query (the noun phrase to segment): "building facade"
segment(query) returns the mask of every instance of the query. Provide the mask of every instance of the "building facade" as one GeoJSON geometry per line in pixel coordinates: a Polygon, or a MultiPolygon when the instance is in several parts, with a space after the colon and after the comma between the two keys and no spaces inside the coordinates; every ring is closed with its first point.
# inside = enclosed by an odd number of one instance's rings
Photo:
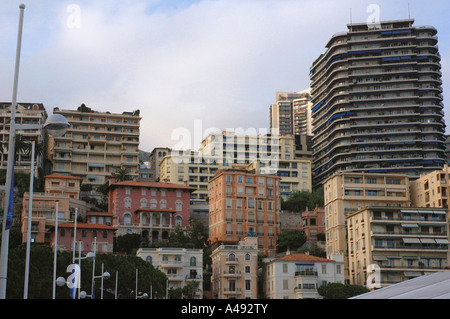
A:
{"type": "Polygon", "coordinates": [[[342,253],[344,256],[346,276],[347,280],[349,275],[348,271],[347,238],[346,216],[368,206],[410,206],[409,179],[408,175],[361,173],[341,172],[336,174],[324,181],[325,234],[326,236],[326,252],[328,257],[334,253],[342,253]]]}
{"type": "Polygon", "coordinates": [[[139,154],[140,118],[137,112],[125,112],[121,114],[112,114],[108,112],[104,112],[73,110],[60,110],[56,107],[52,113],[64,115],[70,124],[68,131],[64,136],[55,138],[50,136],[49,153],[53,163],[53,173],[75,176],[82,178],[82,183],[96,187],[104,184],[112,173],[119,169],[127,169],[130,177],[138,177],[139,171],[139,154]]]}
{"type": "MultiPolygon", "coordinates": [[[[45,132],[42,127],[47,119],[47,113],[43,104],[39,103],[17,103],[15,116],[16,122],[16,135],[21,135],[27,141],[35,140],[38,143],[42,145],[44,149],[47,147],[45,132]],[[36,125],[37,127],[26,128],[27,125],[36,125]]],[[[2,151],[0,154],[0,167],[6,169],[7,165],[9,136],[11,117],[11,103],[0,103],[0,140],[2,151]]],[[[15,167],[16,171],[30,172],[31,164],[31,155],[26,152],[16,150],[17,152],[15,167]]],[[[45,150],[42,151],[44,152],[36,154],[36,158],[35,167],[43,167],[45,154],[45,150]]]]}
{"type": "Polygon", "coordinates": [[[170,233],[177,226],[184,227],[188,225],[190,209],[190,192],[195,189],[187,186],[167,183],[145,182],[132,181],[114,182],[110,179],[109,194],[109,212],[113,214],[113,226],[118,228],[117,235],[123,235],[133,233],[141,234],[144,241],[151,243],[168,239],[170,233]]]}
{"type": "Polygon", "coordinates": [[[366,23],[348,24],[348,32],[335,34],[326,45],[327,51],[312,64],[310,75],[313,101],[314,181],[315,186],[338,171],[347,171],[377,173],[405,173],[412,179],[418,178],[421,174],[442,168],[445,161],[445,125],[443,117],[442,74],[438,47],[437,30],[432,27],[413,27],[414,20],[400,20],[379,22],[379,28],[366,23]]]}
{"type": "Polygon", "coordinates": [[[211,285],[213,297],[216,299],[258,299],[258,277],[257,273],[258,269],[258,246],[257,237],[249,235],[235,245],[220,245],[211,253],[212,267],[211,285]]]}
{"type": "Polygon", "coordinates": [[[264,289],[265,297],[269,299],[320,299],[318,292],[318,288],[329,283],[344,283],[344,266],[343,257],[338,255],[334,256],[335,260],[318,257],[305,254],[299,254],[295,253],[277,258],[268,258],[264,259],[264,289]]]}
{"type": "Polygon", "coordinates": [[[309,89],[299,92],[299,96],[293,100],[293,135],[307,135],[311,136],[313,131],[312,122],[312,104],[311,89],[309,89]]]}
{"type": "Polygon", "coordinates": [[[163,248],[139,248],[136,255],[151,264],[157,269],[165,273],[168,278],[168,288],[171,289],[182,288],[192,283],[196,287],[194,294],[188,298],[191,299],[203,299],[203,249],[171,248],[165,247],[163,248]]]}
{"type": "Polygon", "coordinates": [[[275,253],[277,237],[279,233],[279,214],[280,210],[279,177],[275,175],[255,174],[250,173],[246,170],[235,169],[219,170],[213,179],[209,181],[209,238],[213,243],[217,242],[236,243],[242,240],[246,234],[257,234],[258,249],[270,256],[275,253]]]}
{"type": "Polygon", "coordinates": [[[421,175],[417,180],[412,181],[410,185],[411,201],[412,206],[419,207],[442,207],[448,210],[450,186],[450,171],[448,165],[444,165],[444,169],[431,172],[430,173],[421,175]]]}
{"type": "Polygon", "coordinates": [[[365,285],[367,280],[375,264],[379,276],[370,284],[380,284],[374,288],[381,288],[395,283],[424,275],[448,270],[448,225],[447,210],[435,208],[415,207],[384,207],[371,206],[362,209],[347,216],[347,225],[348,235],[350,284],[365,285]]]}

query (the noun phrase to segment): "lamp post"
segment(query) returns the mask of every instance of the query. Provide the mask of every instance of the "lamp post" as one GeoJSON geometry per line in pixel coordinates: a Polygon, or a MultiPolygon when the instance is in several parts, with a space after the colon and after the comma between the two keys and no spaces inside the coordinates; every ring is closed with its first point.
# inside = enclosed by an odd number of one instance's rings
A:
{"type": "Polygon", "coordinates": [[[12,218],[9,213],[10,200],[12,202],[11,193],[13,190],[12,180],[13,180],[15,144],[15,120],[17,97],[18,78],[19,70],[23,23],[23,18],[25,6],[24,4],[19,4],[20,11],[18,33],[15,66],[12,101],[11,108],[11,116],[9,137],[8,156],[7,166],[4,208],[2,235],[0,261],[0,299],[6,299],[6,293],[7,273],[8,259],[9,233],[10,226],[8,218],[12,218]]]}
{"type": "Polygon", "coordinates": [[[57,245],[58,229],[58,225],[59,205],[59,201],[56,201],[55,222],[55,231],[54,250],[54,258],[53,277],[52,295],[52,299],[55,299],[56,293],[56,283],[57,285],[56,279],[56,275],[57,255],[57,245]]]}
{"type": "MultiPolygon", "coordinates": [[[[104,264],[102,264],[102,268],[101,272],[102,274],[98,276],[93,276],[93,279],[100,278],[101,278],[101,299],[103,299],[103,280],[106,279],[106,280],[110,278],[110,273],[108,272],[104,272],[104,264]]],[[[94,291],[92,286],[91,299],[94,294],[94,291]]],[[[83,298],[82,296],[81,298],[83,298]]]]}

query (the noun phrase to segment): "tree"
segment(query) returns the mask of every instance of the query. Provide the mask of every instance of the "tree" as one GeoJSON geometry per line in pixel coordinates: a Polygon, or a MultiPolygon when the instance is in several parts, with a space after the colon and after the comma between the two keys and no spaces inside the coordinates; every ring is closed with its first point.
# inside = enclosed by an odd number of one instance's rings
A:
{"type": "Polygon", "coordinates": [[[329,283],[329,284],[318,287],[318,293],[325,299],[347,299],[354,296],[359,295],[370,291],[366,288],[358,285],[348,285],[340,283],[329,283]]]}
{"type": "Polygon", "coordinates": [[[278,237],[277,244],[277,251],[280,252],[284,252],[288,250],[288,249],[292,250],[296,250],[301,247],[305,243],[307,238],[304,232],[298,230],[292,229],[290,230],[286,230],[281,233],[278,237]]]}
{"type": "Polygon", "coordinates": [[[141,235],[139,234],[124,234],[126,235],[117,236],[115,239],[114,248],[116,252],[122,252],[127,254],[131,254],[133,250],[133,249],[137,249],[140,247],[141,241],[141,235]]]}
{"type": "Polygon", "coordinates": [[[110,175],[115,179],[115,182],[119,182],[127,180],[131,179],[130,178],[129,173],[127,168],[119,168],[114,172],[110,175]]]}
{"type": "Polygon", "coordinates": [[[323,190],[312,191],[314,192],[303,191],[299,191],[291,193],[287,200],[282,202],[282,210],[285,210],[293,212],[302,212],[308,209],[315,209],[316,207],[320,207],[324,205],[323,190]]]}

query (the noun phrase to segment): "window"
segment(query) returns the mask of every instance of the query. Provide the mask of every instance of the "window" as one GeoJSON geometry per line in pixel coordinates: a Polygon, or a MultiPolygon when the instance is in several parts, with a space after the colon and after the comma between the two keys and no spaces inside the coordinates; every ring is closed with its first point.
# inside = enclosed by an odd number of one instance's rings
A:
{"type": "Polygon", "coordinates": [[[162,209],[166,209],[167,201],[165,200],[161,200],[160,203],[160,208],[162,209]]]}
{"type": "Polygon", "coordinates": [[[125,189],[125,194],[130,195],[131,193],[131,188],[127,187],[125,189]]]}
{"type": "Polygon", "coordinates": [[[107,230],[103,230],[102,235],[105,240],[108,236],[108,234],[107,230]]]}
{"type": "Polygon", "coordinates": [[[151,265],[152,263],[152,257],[151,256],[147,256],[146,258],[146,262],[150,263],[151,265]]]}
{"type": "Polygon", "coordinates": [[[156,199],[152,199],[151,201],[150,199],[150,208],[156,208],[157,206],[157,201],[156,199]]]}
{"type": "Polygon", "coordinates": [[[190,260],[190,266],[196,266],[196,257],[191,257],[190,260]]]}
{"type": "Polygon", "coordinates": [[[129,213],[125,213],[124,216],[124,224],[126,225],[130,225],[131,223],[131,214],[129,213]]]}
{"type": "Polygon", "coordinates": [[[148,200],[144,198],[140,200],[140,208],[146,208],[148,203],[147,201],[148,200]]]}
{"type": "Polygon", "coordinates": [[[176,193],[176,197],[181,197],[181,191],[177,191],[176,193]]]}
{"type": "Polygon", "coordinates": [[[327,272],[327,265],[326,264],[322,264],[322,274],[326,274],[327,272]]]}
{"type": "Polygon", "coordinates": [[[236,259],[235,255],[236,254],[230,253],[228,257],[228,260],[231,261],[236,261],[236,259]]]}
{"type": "Polygon", "coordinates": [[[245,266],[244,269],[245,273],[250,273],[250,271],[251,267],[249,266],[245,266]]]}
{"type": "Polygon", "coordinates": [[[247,261],[251,260],[250,254],[248,253],[246,253],[245,256],[245,260],[247,261]]]}
{"type": "Polygon", "coordinates": [[[182,211],[182,207],[183,203],[180,201],[176,201],[175,206],[176,204],[176,211],[182,211]]]}
{"type": "Polygon", "coordinates": [[[251,280],[247,280],[249,279],[245,280],[245,290],[251,290],[251,280]]]}
{"type": "Polygon", "coordinates": [[[283,280],[283,290],[288,290],[289,288],[289,283],[288,285],[289,281],[290,280],[285,280],[287,279],[283,280]]]}
{"type": "Polygon", "coordinates": [[[124,199],[124,208],[131,208],[131,198],[128,197],[124,199]]]}
{"type": "Polygon", "coordinates": [[[282,271],[283,273],[287,273],[288,271],[288,264],[282,264],[282,271]]]}

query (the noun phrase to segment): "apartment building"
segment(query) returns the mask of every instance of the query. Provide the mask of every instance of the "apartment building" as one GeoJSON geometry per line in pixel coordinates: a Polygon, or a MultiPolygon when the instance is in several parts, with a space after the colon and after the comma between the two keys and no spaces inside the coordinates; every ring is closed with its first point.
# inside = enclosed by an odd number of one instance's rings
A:
{"type": "Polygon", "coordinates": [[[45,193],[50,194],[54,194],[69,195],[70,198],[76,199],[80,199],[80,194],[81,178],[73,176],[61,175],[57,173],[45,176],[45,183],[44,187],[45,189],[45,193]]]}
{"type": "Polygon", "coordinates": [[[347,216],[350,284],[366,285],[367,278],[372,273],[370,268],[377,267],[378,277],[375,283],[382,287],[420,276],[448,270],[448,225],[447,210],[435,208],[415,207],[369,206],[347,216]]]}
{"type": "Polygon", "coordinates": [[[269,299],[320,299],[318,292],[318,288],[329,283],[344,283],[344,263],[342,255],[338,255],[332,256],[336,259],[328,259],[305,254],[289,253],[285,256],[276,258],[264,258],[264,289],[265,297],[269,299]]]}
{"type": "MultiPolygon", "coordinates": [[[[76,227],[74,222],[68,222],[58,223],[58,228],[57,249],[60,251],[73,251],[74,247],[74,238],[76,241],[76,252],[80,252],[85,255],[88,252],[93,252],[101,254],[109,254],[113,253],[113,245],[115,234],[117,228],[105,223],[100,223],[100,217],[108,218],[112,218],[111,214],[103,213],[107,216],[95,216],[95,218],[91,215],[89,215],[86,223],[77,222],[76,227]],[[75,237],[75,228],[76,230],[76,238],[75,237]]],[[[50,245],[54,247],[55,241],[55,227],[50,228],[50,245]]]]}
{"type": "Polygon", "coordinates": [[[199,152],[191,151],[189,155],[185,154],[178,155],[174,153],[166,155],[161,161],[160,166],[160,178],[162,182],[181,184],[187,183],[191,187],[197,188],[191,195],[192,200],[206,200],[208,197],[208,183],[218,169],[222,168],[222,164],[213,163],[209,163],[202,159],[199,152]]]}
{"type": "Polygon", "coordinates": [[[197,289],[193,296],[187,296],[191,299],[203,299],[203,249],[173,248],[163,247],[161,248],[139,248],[136,255],[152,265],[157,269],[165,273],[168,279],[168,289],[182,288],[190,284],[197,284],[197,289]]]}
{"type": "Polygon", "coordinates": [[[143,239],[151,243],[163,240],[167,240],[171,231],[177,226],[184,227],[188,225],[190,209],[190,192],[194,191],[194,188],[182,185],[168,183],[146,182],[130,181],[114,182],[110,179],[108,211],[113,214],[113,226],[118,227],[117,236],[134,233],[141,234],[143,239]]]}
{"type": "Polygon", "coordinates": [[[258,239],[253,234],[249,234],[235,245],[220,244],[211,254],[212,266],[211,286],[214,299],[258,299],[258,251],[258,239]]]}
{"type": "Polygon", "coordinates": [[[246,234],[253,233],[257,234],[258,249],[269,256],[275,253],[277,237],[279,233],[279,214],[280,210],[279,177],[275,175],[256,174],[250,173],[246,170],[238,169],[219,170],[209,183],[209,239],[213,242],[236,243],[243,239],[246,234]]]}
{"type": "Polygon", "coordinates": [[[419,207],[440,207],[448,209],[450,186],[450,170],[447,164],[445,164],[443,169],[421,175],[417,180],[412,181],[410,185],[411,201],[412,206],[419,207]]]}
{"type": "Polygon", "coordinates": [[[223,132],[219,134],[213,132],[202,141],[202,148],[199,152],[195,151],[173,152],[162,159],[160,166],[161,181],[176,183],[182,183],[187,182],[189,186],[196,187],[196,191],[192,193],[192,200],[208,199],[208,183],[218,169],[235,168],[243,168],[258,174],[277,174],[281,178],[280,182],[281,196],[286,200],[291,192],[303,190],[311,192],[311,168],[310,151],[307,139],[292,135],[275,137],[267,136],[249,136],[237,134],[233,132],[223,132]]]}
{"type": "Polygon", "coordinates": [[[368,206],[410,206],[409,185],[409,179],[408,175],[361,173],[339,172],[330,177],[323,182],[324,192],[326,248],[327,257],[334,253],[343,253],[345,258],[346,266],[346,278],[348,278],[347,233],[346,216],[368,206]]]}
{"type": "MultiPolygon", "coordinates": [[[[16,103],[16,110],[15,118],[16,126],[16,135],[20,135],[29,141],[34,140],[38,143],[42,143],[46,148],[46,136],[45,132],[42,128],[47,118],[47,113],[43,104],[39,103],[16,103]],[[33,125],[38,127],[26,128],[27,125],[33,125]]],[[[11,103],[3,102],[0,105],[0,141],[2,149],[0,153],[0,168],[6,169],[7,165],[9,136],[11,119],[11,103]]],[[[15,166],[15,170],[19,171],[30,172],[31,164],[31,155],[25,152],[18,151],[15,166]]],[[[45,152],[37,154],[35,165],[35,167],[43,167],[45,152]]]]}
{"type": "Polygon", "coordinates": [[[407,174],[412,180],[418,178],[421,174],[442,168],[445,162],[445,126],[443,115],[442,77],[437,35],[437,30],[432,26],[413,27],[414,19],[393,21],[381,21],[378,28],[366,23],[353,23],[348,25],[348,32],[335,34],[326,45],[326,52],[317,59],[310,68],[312,103],[314,153],[313,170],[315,187],[337,171],[407,174]]]}
{"type": "Polygon", "coordinates": [[[137,112],[124,112],[120,114],[114,114],[83,109],[73,110],[61,110],[56,107],[52,113],[64,115],[70,124],[69,130],[64,136],[55,138],[50,136],[49,151],[53,164],[53,173],[82,177],[82,183],[91,185],[95,187],[104,184],[112,173],[118,169],[127,169],[130,177],[138,177],[139,171],[139,138],[140,118],[137,112]]]}
{"type": "MultiPolygon", "coordinates": [[[[44,188],[44,192],[33,192],[31,235],[31,241],[35,243],[49,243],[51,239],[50,229],[55,226],[56,216],[56,204],[58,201],[58,221],[62,223],[74,220],[76,211],[78,217],[82,220],[86,219],[87,212],[91,210],[94,206],[79,199],[80,189],[80,178],[69,176],[64,176],[57,174],[53,174],[45,176],[44,188]]],[[[22,237],[22,242],[26,243],[28,232],[28,222],[30,194],[25,191],[22,201],[21,223],[22,237]]]]}
{"type": "Polygon", "coordinates": [[[311,88],[303,91],[299,92],[299,97],[292,99],[293,109],[293,135],[305,135],[312,136],[312,105],[311,88]]]}
{"type": "Polygon", "coordinates": [[[270,127],[272,132],[277,131],[279,135],[283,135],[306,134],[311,135],[312,131],[311,110],[312,103],[311,102],[311,90],[310,89],[300,92],[276,92],[276,102],[270,106],[270,127]]]}

